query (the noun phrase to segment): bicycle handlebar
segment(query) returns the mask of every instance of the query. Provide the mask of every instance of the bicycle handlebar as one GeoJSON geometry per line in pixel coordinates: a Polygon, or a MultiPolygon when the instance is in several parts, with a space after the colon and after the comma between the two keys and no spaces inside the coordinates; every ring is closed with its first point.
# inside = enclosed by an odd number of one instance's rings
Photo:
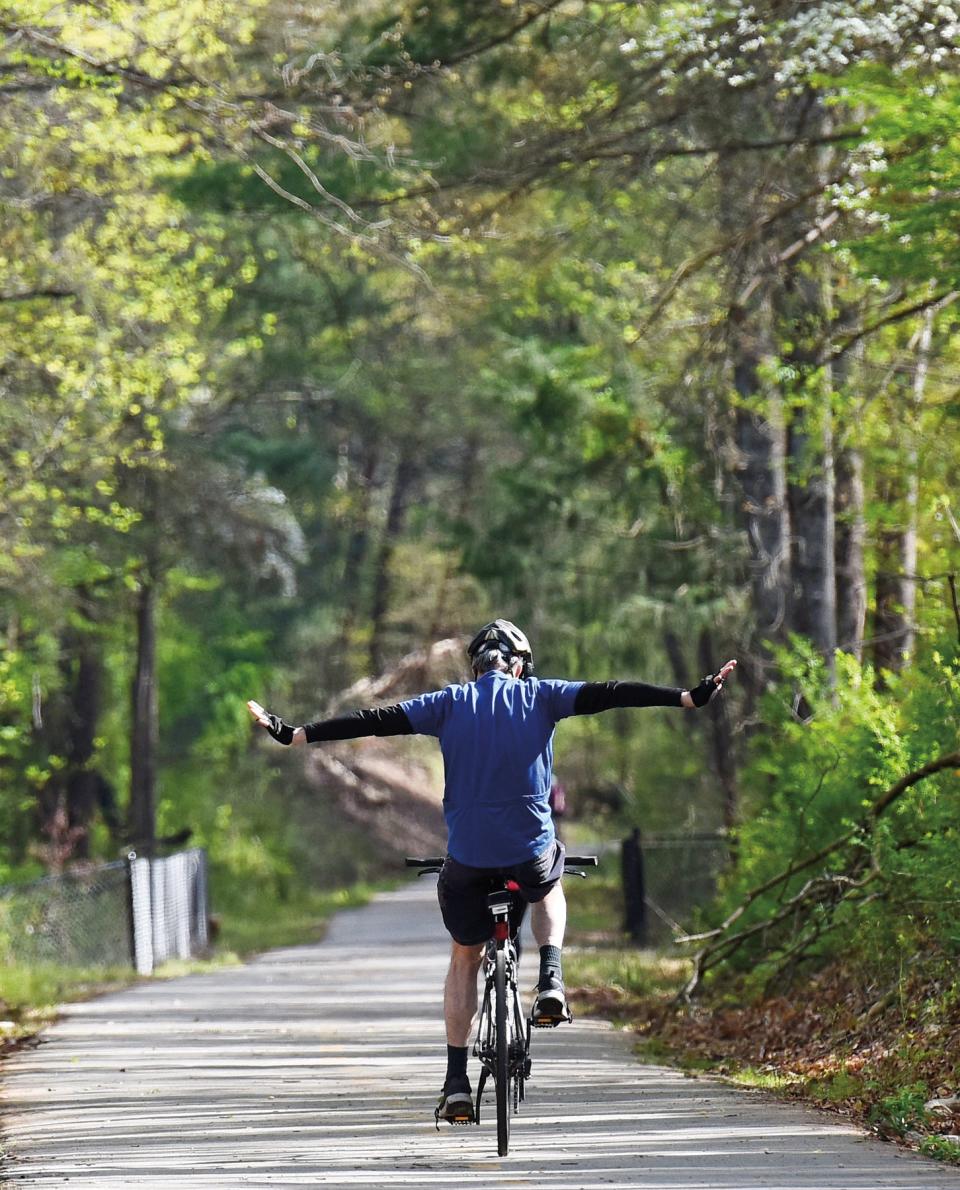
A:
{"type": "MultiPolygon", "coordinates": [[[[444,857],[429,857],[425,858],[405,857],[405,866],[412,868],[440,868],[444,862],[444,857]]],[[[564,862],[565,868],[569,866],[576,867],[596,867],[599,861],[597,856],[582,856],[566,855],[564,862]]]]}

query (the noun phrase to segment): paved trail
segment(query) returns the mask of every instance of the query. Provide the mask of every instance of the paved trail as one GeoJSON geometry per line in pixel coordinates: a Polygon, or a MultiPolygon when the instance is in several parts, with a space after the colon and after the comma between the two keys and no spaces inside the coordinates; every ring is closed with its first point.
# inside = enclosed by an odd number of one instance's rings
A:
{"type": "Polygon", "coordinates": [[[871,1139],[828,1117],[664,1069],[639,1065],[630,1053],[630,1039],[593,1021],[536,1034],[530,1097],[514,1123],[509,1157],[497,1158],[492,1102],[482,1127],[434,1129],[432,1113],[443,1072],[440,996],[446,949],[429,883],[422,883],[337,916],[323,944],[272,952],[241,968],[143,985],[69,1008],[39,1049],[18,1055],[3,1066],[4,1185],[109,1190],[114,1187],[318,1187],[453,1190],[532,1186],[553,1190],[897,1190],[960,1190],[960,1174],[871,1139]]]}

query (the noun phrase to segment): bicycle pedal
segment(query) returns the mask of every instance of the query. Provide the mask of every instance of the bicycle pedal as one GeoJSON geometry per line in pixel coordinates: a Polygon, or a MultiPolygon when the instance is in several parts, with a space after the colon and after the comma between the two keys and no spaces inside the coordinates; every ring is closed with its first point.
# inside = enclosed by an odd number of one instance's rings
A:
{"type": "Polygon", "coordinates": [[[440,1122],[445,1121],[451,1125],[469,1125],[475,1123],[474,1112],[470,1110],[454,1116],[444,1116],[437,1113],[436,1117],[438,1129],[440,1122]]]}
{"type": "Polygon", "coordinates": [[[564,1014],[558,1015],[542,1015],[530,1018],[531,1025],[535,1028],[556,1028],[559,1024],[572,1022],[573,1017],[571,1012],[568,1009],[564,1014]]]}

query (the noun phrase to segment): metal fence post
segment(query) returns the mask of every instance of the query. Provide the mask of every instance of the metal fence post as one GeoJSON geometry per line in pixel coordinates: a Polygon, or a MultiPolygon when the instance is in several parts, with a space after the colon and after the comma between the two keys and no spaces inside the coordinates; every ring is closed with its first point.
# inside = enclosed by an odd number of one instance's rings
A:
{"type": "Polygon", "coordinates": [[[153,973],[154,965],[151,865],[150,860],[132,855],[129,862],[130,885],[132,914],[134,967],[139,975],[149,975],[153,973]]]}
{"type": "Polygon", "coordinates": [[[209,907],[207,869],[207,852],[203,849],[196,849],[196,862],[195,883],[193,888],[192,907],[192,913],[197,947],[200,952],[206,952],[209,945],[209,907]]]}
{"type": "Polygon", "coordinates": [[[152,925],[154,964],[159,965],[166,961],[170,954],[169,938],[167,928],[167,904],[166,861],[154,859],[151,863],[152,925]]]}
{"type": "Polygon", "coordinates": [[[172,921],[173,944],[177,958],[186,959],[191,958],[190,885],[190,876],[188,863],[189,853],[180,853],[168,859],[168,890],[169,904],[172,921]]]}

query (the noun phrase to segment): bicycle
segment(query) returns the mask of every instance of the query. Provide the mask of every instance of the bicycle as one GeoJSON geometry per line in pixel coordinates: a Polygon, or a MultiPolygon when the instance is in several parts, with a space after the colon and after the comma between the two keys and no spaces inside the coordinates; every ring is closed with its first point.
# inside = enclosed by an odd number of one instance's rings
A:
{"type": "MultiPolygon", "coordinates": [[[[531,1071],[530,1042],[532,1028],[555,1027],[561,1019],[535,1020],[532,1015],[524,1017],[517,983],[519,958],[517,939],[527,903],[521,900],[513,931],[510,922],[511,911],[517,907],[516,897],[520,885],[507,877],[500,888],[495,878],[486,903],[493,917],[493,933],[486,945],[483,961],[484,985],[473,1052],[482,1067],[476,1095],[474,1121],[480,1125],[482,1095],[488,1078],[492,1078],[495,1087],[498,1153],[502,1157],[508,1154],[511,1115],[518,1112],[531,1071]]],[[[566,856],[563,873],[585,878],[584,867],[598,865],[597,856],[566,856]]],[[[406,866],[421,868],[419,875],[438,873],[443,865],[443,857],[420,859],[407,857],[406,866]]],[[[565,1019],[573,1020],[568,1008],[565,1019]]]]}

